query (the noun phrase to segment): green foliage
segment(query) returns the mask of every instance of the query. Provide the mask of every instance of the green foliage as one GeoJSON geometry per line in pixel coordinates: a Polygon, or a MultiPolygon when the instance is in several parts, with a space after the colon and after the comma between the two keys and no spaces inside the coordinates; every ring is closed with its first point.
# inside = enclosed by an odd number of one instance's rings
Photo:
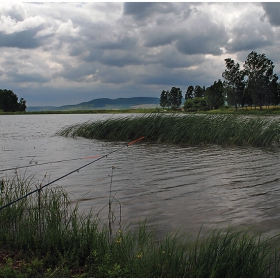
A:
{"type": "MultiPolygon", "coordinates": [[[[140,278],[149,277],[163,278],[202,277],[279,277],[279,245],[277,237],[267,239],[242,231],[237,231],[231,228],[216,230],[203,236],[198,235],[195,240],[191,240],[186,236],[181,236],[177,234],[170,234],[159,240],[155,228],[148,229],[145,222],[139,224],[138,229],[132,231],[129,227],[117,230],[110,239],[108,228],[97,223],[92,215],[85,216],[78,213],[77,207],[72,208],[67,193],[60,188],[55,188],[51,190],[43,190],[41,196],[27,197],[24,201],[13,204],[10,208],[1,211],[0,250],[0,277],[7,277],[124,277],[136,277],[140,278]],[[38,209],[39,201],[41,205],[38,209]]],[[[1,205],[30,190],[31,181],[17,178],[5,179],[1,195],[1,205]]]]}
{"type": "Polygon", "coordinates": [[[12,92],[14,91],[3,89],[5,90],[0,90],[0,110],[2,110],[5,112],[6,112],[25,111],[26,107],[26,101],[22,98],[21,97],[19,104],[17,95],[12,92]]]}
{"type": "Polygon", "coordinates": [[[184,111],[187,112],[203,111],[207,110],[207,106],[206,103],[205,98],[195,97],[197,98],[195,98],[191,100],[189,99],[185,100],[184,105],[184,111]]]}
{"type": "Polygon", "coordinates": [[[270,91],[269,86],[272,80],[278,81],[276,80],[278,79],[277,75],[273,74],[273,70],[274,66],[272,61],[270,59],[266,58],[265,54],[257,54],[254,50],[248,55],[244,65],[244,69],[245,73],[248,78],[247,83],[247,87],[250,89],[254,103],[255,105],[259,105],[261,110],[267,99],[267,94],[268,96],[270,91]]]}
{"type": "Polygon", "coordinates": [[[196,98],[200,97],[198,98],[203,98],[205,94],[205,86],[201,87],[198,85],[196,85],[194,89],[194,97],[196,98]]]}
{"type": "Polygon", "coordinates": [[[194,98],[194,88],[191,84],[191,86],[189,86],[186,92],[185,96],[185,100],[192,99],[194,98]]]}
{"type": "MultiPolygon", "coordinates": [[[[229,106],[234,106],[236,110],[240,107],[245,107],[254,105],[256,109],[257,105],[262,110],[264,105],[278,105],[280,101],[280,94],[279,83],[277,83],[278,77],[273,71],[274,67],[273,63],[270,59],[266,58],[265,54],[258,54],[254,51],[248,54],[248,55],[244,64],[244,70],[240,70],[240,65],[230,58],[225,59],[226,65],[226,70],[222,73],[222,77],[226,80],[223,83],[219,80],[205,90],[205,85],[203,88],[198,85],[194,86],[188,86],[185,96],[185,100],[191,100],[194,98],[205,98],[205,100],[208,110],[217,109],[224,105],[225,100],[229,106]]],[[[186,112],[193,112],[197,110],[193,102],[186,101],[184,105],[186,112]]]]}
{"type": "Polygon", "coordinates": [[[167,107],[169,108],[170,106],[174,109],[179,108],[182,103],[182,90],[181,92],[180,88],[172,87],[172,88],[169,93],[169,91],[165,91],[163,90],[161,95],[160,98],[160,106],[164,108],[167,107]]]}
{"type": "Polygon", "coordinates": [[[144,141],[162,143],[194,145],[201,144],[235,145],[244,146],[267,146],[280,143],[280,124],[278,119],[273,120],[262,118],[246,118],[235,115],[180,115],[151,114],[134,117],[126,117],[115,119],[108,119],[103,121],[89,122],[68,126],[57,133],[57,135],[76,137],[78,136],[103,140],[116,141],[130,141],[145,135],[144,141]]]}
{"type": "Polygon", "coordinates": [[[220,79],[217,83],[215,80],[214,84],[207,88],[205,94],[205,99],[207,107],[211,110],[212,109],[218,109],[219,107],[224,105],[224,91],[223,84],[220,79]]]}
{"type": "Polygon", "coordinates": [[[225,79],[225,87],[227,87],[228,88],[227,93],[227,101],[229,105],[233,105],[237,110],[237,105],[244,105],[245,102],[243,94],[245,86],[244,75],[245,77],[245,72],[241,70],[239,64],[235,64],[233,60],[229,58],[225,59],[226,63],[226,67],[227,69],[223,73],[222,75],[225,79]]]}
{"type": "Polygon", "coordinates": [[[176,108],[180,107],[180,106],[182,102],[182,90],[181,92],[180,88],[172,87],[172,89],[170,91],[170,96],[169,100],[171,105],[171,107],[176,108]]]}
{"type": "Polygon", "coordinates": [[[163,90],[160,97],[160,106],[164,109],[165,107],[169,107],[169,99],[168,101],[169,97],[169,93],[167,90],[167,92],[164,90],[163,90]]]}

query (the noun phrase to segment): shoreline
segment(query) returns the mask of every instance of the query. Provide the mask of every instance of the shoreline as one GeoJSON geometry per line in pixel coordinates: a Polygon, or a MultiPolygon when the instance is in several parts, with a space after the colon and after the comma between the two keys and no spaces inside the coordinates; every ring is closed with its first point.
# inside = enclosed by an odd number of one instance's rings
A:
{"type": "Polygon", "coordinates": [[[139,109],[133,109],[129,108],[123,109],[107,109],[85,110],[49,111],[36,111],[14,112],[6,112],[0,111],[0,115],[28,115],[49,114],[112,114],[135,113],[150,113],[171,114],[169,113],[176,114],[222,114],[245,115],[269,116],[280,115],[280,107],[274,107],[260,110],[259,108],[240,108],[236,111],[235,108],[229,108],[225,107],[220,109],[215,110],[201,111],[191,112],[187,112],[179,110],[175,110],[159,108],[139,109]]]}

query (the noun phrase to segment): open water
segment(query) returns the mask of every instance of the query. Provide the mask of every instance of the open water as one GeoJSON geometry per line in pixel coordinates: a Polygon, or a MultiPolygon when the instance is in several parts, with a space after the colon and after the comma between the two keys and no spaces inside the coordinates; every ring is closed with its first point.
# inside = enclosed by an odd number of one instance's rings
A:
{"type": "MultiPolygon", "coordinates": [[[[124,148],[49,186],[61,185],[69,192],[74,203],[79,203],[79,209],[86,212],[93,208],[93,212],[98,213],[102,221],[107,222],[109,193],[112,172],[112,193],[115,198],[114,209],[117,225],[120,217],[122,225],[136,226],[140,220],[147,219],[147,225],[157,225],[158,230],[162,233],[177,231],[196,235],[202,226],[203,231],[220,227],[226,227],[230,224],[237,227],[251,228],[266,235],[272,235],[280,233],[280,148],[222,147],[214,145],[191,147],[182,147],[174,145],[150,144],[139,142],[126,148],[123,142],[105,142],[80,138],[74,139],[53,135],[59,130],[68,125],[92,120],[121,117],[125,115],[111,115],[67,114],[63,115],[20,115],[0,116],[0,147],[1,151],[0,170],[7,168],[38,164],[34,167],[18,169],[18,174],[23,177],[34,175],[33,182],[44,184],[57,178],[90,162],[93,158],[40,165],[41,163],[103,155],[123,146],[124,148]]],[[[15,170],[0,172],[0,178],[14,176],[15,170]]]]}

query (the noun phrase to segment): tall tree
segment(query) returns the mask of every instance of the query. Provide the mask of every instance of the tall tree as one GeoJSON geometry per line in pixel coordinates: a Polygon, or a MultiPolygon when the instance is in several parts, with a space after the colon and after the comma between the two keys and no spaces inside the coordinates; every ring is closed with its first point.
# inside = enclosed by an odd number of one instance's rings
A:
{"type": "Polygon", "coordinates": [[[271,81],[270,80],[268,94],[266,96],[266,105],[278,105],[280,101],[279,90],[278,88],[279,84],[277,83],[278,77],[276,74],[274,74],[271,81]]]}
{"type": "Polygon", "coordinates": [[[205,86],[202,87],[198,85],[196,85],[194,89],[194,95],[195,99],[197,97],[202,98],[200,97],[204,97],[205,93],[205,86]]]}
{"type": "Polygon", "coordinates": [[[196,85],[194,89],[194,97],[204,97],[205,91],[205,86],[202,87],[198,85],[196,85]]]}
{"type": "Polygon", "coordinates": [[[225,58],[226,64],[226,68],[225,72],[222,73],[222,75],[225,79],[225,87],[229,88],[227,91],[227,100],[229,105],[234,105],[237,111],[238,105],[243,103],[242,99],[245,86],[244,75],[245,77],[245,72],[241,70],[240,71],[240,67],[239,63],[234,64],[236,63],[231,58],[227,58],[226,60],[225,58]],[[233,90],[228,90],[231,88],[233,90]]]}
{"type": "Polygon", "coordinates": [[[224,91],[223,84],[219,78],[218,83],[216,80],[213,85],[212,85],[206,89],[205,98],[205,99],[207,106],[210,110],[214,108],[214,109],[218,109],[219,107],[224,105],[224,91]]]}
{"type": "Polygon", "coordinates": [[[160,105],[163,109],[168,106],[168,95],[166,91],[164,90],[163,90],[160,97],[160,105]]]}
{"type": "Polygon", "coordinates": [[[18,106],[18,110],[21,111],[25,111],[26,109],[26,103],[25,99],[21,98],[19,103],[18,106]]]}
{"type": "Polygon", "coordinates": [[[178,108],[182,103],[182,90],[181,92],[180,88],[172,87],[172,89],[170,91],[170,99],[169,97],[171,107],[176,108],[178,108]]]}
{"type": "Polygon", "coordinates": [[[254,104],[260,106],[260,110],[262,110],[262,106],[265,104],[266,96],[269,92],[269,85],[273,78],[273,70],[274,66],[272,61],[270,59],[266,58],[265,54],[258,54],[253,50],[247,57],[246,62],[245,60],[244,67],[245,73],[247,77],[247,86],[252,95],[252,97],[254,104]]]}
{"type": "Polygon", "coordinates": [[[193,99],[194,95],[194,88],[192,85],[188,87],[185,95],[185,100],[189,99],[193,99]]]}

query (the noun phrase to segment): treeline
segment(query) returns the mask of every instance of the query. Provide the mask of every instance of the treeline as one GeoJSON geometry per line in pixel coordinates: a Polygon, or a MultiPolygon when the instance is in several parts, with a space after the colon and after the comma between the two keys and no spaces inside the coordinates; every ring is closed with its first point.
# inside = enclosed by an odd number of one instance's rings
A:
{"type": "Polygon", "coordinates": [[[182,102],[182,90],[181,92],[180,88],[172,87],[170,91],[168,89],[167,91],[163,90],[160,97],[160,106],[164,108],[167,107],[167,108],[172,107],[170,108],[175,109],[181,106],[182,102]]]}
{"type": "MultiPolygon", "coordinates": [[[[273,73],[274,66],[272,61],[265,56],[265,54],[258,54],[253,50],[247,57],[242,70],[240,69],[240,65],[230,58],[225,59],[226,67],[225,71],[221,74],[225,81],[217,80],[212,85],[206,88],[198,85],[188,87],[185,95],[184,110],[187,111],[200,111],[216,109],[226,105],[236,107],[234,108],[253,106],[261,109],[265,106],[276,105],[280,104],[280,85],[278,82],[278,76],[273,73]]],[[[160,106],[164,108],[169,107],[177,108],[183,103],[178,100],[177,103],[172,101],[172,90],[168,92],[163,91],[160,98],[160,106]],[[171,101],[167,101],[170,95],[171,101]]],[[[179,88],[172,87],[178,91],[182,91],[179,88]]]]}
{"type": "Polygon", "coordinates": [[[4,89],[0,89],[0,110],[5,111],[3,112],[8,112],[25,111],[26,109],[26,102],[22,97],[18,103],[18,98],[16,94],[11,90],[4,89]]]}

